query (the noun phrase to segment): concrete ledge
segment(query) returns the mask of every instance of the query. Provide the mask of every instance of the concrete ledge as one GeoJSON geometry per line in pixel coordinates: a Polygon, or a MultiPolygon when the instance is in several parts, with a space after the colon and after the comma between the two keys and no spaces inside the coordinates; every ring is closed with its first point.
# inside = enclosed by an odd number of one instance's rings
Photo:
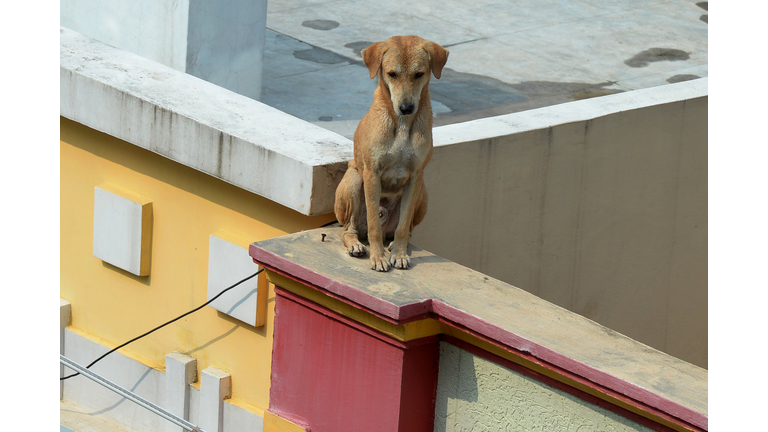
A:
{"type": "Polygon", "coordinates": [[[509,114],[433,128],[434,147],[482,140],[529,131],[548,128],[553,126],[589,120],[625,111],[692,99],[708,97],[708,77],[684,82],[614,94],[509,114]]]}
{"type": "MultiPolygon", "coordinates": [[[[368,269],[367,260],[349,257],[342,246],[340,228],[323,228],[258,242],[251,245],[250,254],[258,264],[277,275],[281,275],[397,325],[432,318],[500,347],[518,356],[630,405],[681,426],[702,430],[708,429],[707,371],[649,347],[517,288],[412,246],[412,268],[406,271],[375,272],[368,269]],[[325,241],[321,242],[321,233],[326,234],[325,241]]],[[[363,324],[370,325],[374,321],[368,320],[363,324]]]]}
{"type": "Polygon", "coordinates": [[[60,28],[60,112],[62,116],[141,147],[260,195],[307,215],[332,213],[335,188],[346,168],[346,162],[352,158],[352,142],[344,137],[296,118],[251,99],[142,57],[115,48],[65,28],[60,28]]]}

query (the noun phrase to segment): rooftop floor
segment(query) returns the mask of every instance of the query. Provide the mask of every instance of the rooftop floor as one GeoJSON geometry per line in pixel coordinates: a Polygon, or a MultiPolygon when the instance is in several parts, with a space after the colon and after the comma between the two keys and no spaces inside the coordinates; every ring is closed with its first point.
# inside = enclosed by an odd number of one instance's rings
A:
{"type": "Polygon", "coordinates": [[[415,34],[440,44],[451,52],[441,80],[432,79],[430,87],[436,126],[515,112],[613,93],[656,86],[708,76],[708,2],[691,0],[564,0],[518,1],[479,0],[469,3],[458,0],[429,0],[408,3],[391,0],[270,0],[268,4],[267,33],[264,61],[262,102],[351,138],[357,124],[370,106],[377,80],[370,80],[359,52],[373,43],[397,34],[415,34]]]}

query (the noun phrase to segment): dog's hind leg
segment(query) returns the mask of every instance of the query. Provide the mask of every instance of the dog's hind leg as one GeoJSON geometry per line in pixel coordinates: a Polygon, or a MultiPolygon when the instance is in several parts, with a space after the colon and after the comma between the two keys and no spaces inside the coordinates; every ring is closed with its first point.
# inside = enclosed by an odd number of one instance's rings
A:
{"type": "Polygon", "coordinates": [[[355,166],[352,160],[336,191],[334,210],[338,221],[343,225],[343,242],[346,249],[350,256],[360,257],[364,255],[366,251],[365,247],[359,240],[359,234],[367,232],[366,208],[364,202],[363,180],[355,166]]]}

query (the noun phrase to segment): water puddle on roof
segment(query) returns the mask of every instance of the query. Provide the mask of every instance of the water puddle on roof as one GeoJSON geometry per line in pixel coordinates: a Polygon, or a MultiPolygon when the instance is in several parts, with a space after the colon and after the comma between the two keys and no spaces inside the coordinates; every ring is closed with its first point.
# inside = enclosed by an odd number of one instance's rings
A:
{"type": "Polygon", "coordinates": [[[326,31],[331,30],[339,26],[338,22],[331,20],[308,20],[303,22],[302,21],[302,26],[318,30],[326,31]]]}
{"type": "Polygon", "coordinates": [[[691,74],[679,74],[671,77],[666,80],[667,82],[672,83],[676,83],[691,80],[700,78],[699,76],[691,74]]]}
{"type": "Polygon", "coordinates": [[[639,53],[624,62],[628,66],[636,68],[645,67],[649,65],[649,63],[663,61],[681,61],[688,60],[690,57],[689,53],[678,49],[666,48],[650,48],[639,53]]]}

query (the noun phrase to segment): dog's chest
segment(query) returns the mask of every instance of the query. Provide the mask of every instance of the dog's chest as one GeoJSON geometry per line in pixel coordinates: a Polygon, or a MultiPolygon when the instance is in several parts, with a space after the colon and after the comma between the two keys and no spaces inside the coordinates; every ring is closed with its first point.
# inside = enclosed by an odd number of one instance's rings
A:
{"type": "Polygon", "coordinates": [[[381,178],[381,183],[382,191],[399,194],[404,186],[410,179],[411,175],[414,171],[414,167],[418,162],[418,154],[416,148],[411,141],[411,137],[406,127],[398,127],[397,131],[393,140],[387,150],[386,154],[382,157],[381,178]]]}

